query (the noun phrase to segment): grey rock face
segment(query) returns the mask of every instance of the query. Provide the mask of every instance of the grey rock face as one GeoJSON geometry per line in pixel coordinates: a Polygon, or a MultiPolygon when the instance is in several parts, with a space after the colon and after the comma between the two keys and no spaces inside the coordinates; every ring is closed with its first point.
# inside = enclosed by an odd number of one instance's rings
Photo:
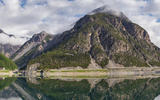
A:
{"type": "Polygon", "coordinates": [[[35,57],[41,53],[42,52],[43,52],[45,46],[46,48],[47,43],[51,41],[53,37],[52,35],[47,33],[44,31],[41,32],[32,36],[32,38],[22,45],[18,51],[11,57],[16,63],[19,67],[19,68],[23,68],[27,64],[29,60],[35,57]]]}
{"type": "Polygon", "coordinates": [[[20,47],[20,45],[16,45],[6,44],[0,44],[0,52],[6,56],[9,57],[15,53],[20,47]]]}

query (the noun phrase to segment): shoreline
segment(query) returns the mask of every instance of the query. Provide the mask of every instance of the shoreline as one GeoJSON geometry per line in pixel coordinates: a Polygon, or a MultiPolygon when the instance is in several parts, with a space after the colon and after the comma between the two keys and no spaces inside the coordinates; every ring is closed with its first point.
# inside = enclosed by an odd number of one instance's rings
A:
{"type": "Polygon", "coordinates": [[[4,70],[0,70],[0,77],[11,77],[15,76],[34,77],[45,77],[43,78],[52,77],[70,77],[77,78],[75,77],[84,78],[100,78],[117,77],[140,77],[151,76],[160,77],[160,68],[158,67],[116,67],[112,68],[98,69],[52,69],[44,70],[42,73],[41,70],[37,70],[32,72],[26,75],[27,71],[25,71],[25,75],[23,72],[19,71],[4,70]]]}
{"type": "Polygon", "coordinates": [[[114,68],[98,69],[49,69],[46,71],[41,72],[40,70],[36,71],[35,71],[31,74],[34,76],[52,77],[107,77],[105,78],[110,77],[123,77],[140,76],[148,76],[152,75],[156,76],[160,76],[160,68],[158,67],[132,67],[124,68],[126,67],[120,68],[120,67],[118,68],[114,68]]]}
{"type": "Polygon", "coordinates": [[[17,71],[7,70],[0,70],[0,77],[13,77],[18,76],[18,72],[17,71]]]}

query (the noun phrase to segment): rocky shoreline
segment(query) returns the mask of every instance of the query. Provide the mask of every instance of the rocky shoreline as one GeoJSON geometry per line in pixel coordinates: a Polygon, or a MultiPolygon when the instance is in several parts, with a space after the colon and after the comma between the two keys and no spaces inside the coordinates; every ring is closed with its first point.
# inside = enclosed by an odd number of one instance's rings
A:
{"type": "Polygon", "coordinates": [[[42,71],[43,70],[39,70],[31,72],[25,76],[35,77],[39,76],[48,77],[105,77],[103,78],[112,77],[124,77],[141,76],[151,76],[149,75],[156,76],[160,76],[160,68],[158,67],[127,67],[129,68],[124,67],[120,67],[118,68],[114,68],[98,69],[50,69],[42,71]]]}
{"type": "Polygon", "coordinates": [[[78,67],[74,69],[70,68],[58,69],[38,70],[35,70],[31,72],[25,71],[16,71],[4,70],[0,70],[0,77],[11,77],[15,76],[34,77],[42,77],[46,78],[51,77],[62,77],[85,78],[102,78],[117,77],[121,78],[122,77],[147,77],[151,76],[160,77],[160,68],[158,67],[118,67],[114,68],[96,69],[83,69],[78,67]]]}

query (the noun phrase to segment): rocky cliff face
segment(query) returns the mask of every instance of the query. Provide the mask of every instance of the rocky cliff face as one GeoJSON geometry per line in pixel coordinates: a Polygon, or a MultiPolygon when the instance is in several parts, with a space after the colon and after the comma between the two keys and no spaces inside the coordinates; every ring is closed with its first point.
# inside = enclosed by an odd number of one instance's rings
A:
{"type": "Polygon", "coordinates": [[[38,34],[33,35],[33,37],[29,40],[23,45],[22,45],[18,51],[11,57],[16,63],[19,67],[20,68],[25,67],[28,62],[28,61],[41,53],[44,49],[45,46],[46,48],[47,43],[52,40],[52,35],[49,34],[43,31],[38,34]]]}
{"type": "Polygon", "coordinates": [[[15,53],[20,47],[20,45],[16,45],[6,44],[0,44],[0,52],[6,56],[7,57],[9,57],[15,53]]]}
{"type": "MultiPolygon", "coordinates": [[[[85,16],[78,21],[72,29],[61,34],[58,38],[59,41],[51,45],[52,47],[48,52],[30,61],[29,65],[33,64],[38,63],[40,64],[40,68],[59,68],[71,66],[76,67],[76,66],[80,66],[84,68],[87,68],[91,61],[91,59],[95,60],[96,63],[103,68],[105,67],[109,67],[107,63],[113,63],[121,65],[126,67],[130,67],[135,66],[139,67],[160,66],[160,54],[159,56],[160,51],[158,47],[151,43],[148,33],[143,28],[136,24],[132,22],[122,13],[118,13],[115,11],[106,11],[105,8],[101,9],[100,8],[95,10],[91,13],[85,16]]],[[[118,66],[113,66],[116,67],[118,66]]]]}
{"type": "MultiPolygon", "coordinates": [[[[0,43],[0,53],[4,54],[5,56],[9,57],[17,51],[20,47],[20,45],[13,45],[9,43],[5,42],[7,43],[0,43]]],[[[15,36],[14,35],[5,33],[1,28],[0,30],[0,35],[2,35],[6,36],[10,38],[15,38],[15,36]]]]}

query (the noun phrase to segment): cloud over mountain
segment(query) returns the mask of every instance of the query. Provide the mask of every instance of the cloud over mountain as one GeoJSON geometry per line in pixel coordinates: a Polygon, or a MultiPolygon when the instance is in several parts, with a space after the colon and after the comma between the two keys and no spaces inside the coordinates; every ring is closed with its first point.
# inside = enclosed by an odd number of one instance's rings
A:
{"type": "MultiPolygon", "coordinates": [[[[160,34],[159,30],[160,24],[160,14],[159,12],[160,6],[157,6],[160,4],[159,0],[0,0],[0,16],[1,14],[0,23],[0,28],[4,30],[7,33],[16,35],[21,36],[30,36],[34,33],[40,32],[40,31],[44,30],[50,33],[54,34],[59,33],[72,27],[73,25],[79,18],[88,13],[94,9],[104,5],[107,5],[114,9],[124,12],[125,15],[134,22],[137,23],[143,27],[147,30],[153,42],[160,47],[160,34]]],[[[8,41],[13,41],[13,43],[21,40],[16,40],[12,39],[8,41]]],[[[22,40],[22,42],[17,42],[22,44],[26,40],[22,40]]],[[[1,39],[3,37],[1,36],[0,36],[1,39]]],[[[5,38],[4,36],[3,39],[5,38]]]]}

